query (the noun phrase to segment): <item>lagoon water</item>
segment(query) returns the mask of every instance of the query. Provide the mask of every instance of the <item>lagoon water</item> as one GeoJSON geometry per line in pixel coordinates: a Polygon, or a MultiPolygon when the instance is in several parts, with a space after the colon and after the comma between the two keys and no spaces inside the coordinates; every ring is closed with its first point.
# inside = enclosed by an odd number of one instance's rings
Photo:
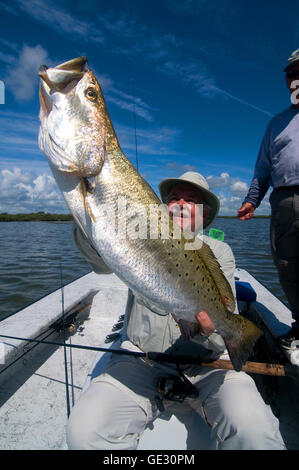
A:
{"type": "MultiPolygon", "coordinates": [[[[34,222],[0,222],[0,318],[21,309],[51,292],[89,272],[91,269],[72,241],[72,223],[34,222]]],[[[269,239],[269,219],[254,219],[243,223],[237,219],[217,218],[212,227],[223,230],[225,234],[225,241],[230,244],[235,255],[237,267],[246,269],[274,294],[284,302],[286,300],[279,283],[277,272],[272,260],[269,239]]]]}

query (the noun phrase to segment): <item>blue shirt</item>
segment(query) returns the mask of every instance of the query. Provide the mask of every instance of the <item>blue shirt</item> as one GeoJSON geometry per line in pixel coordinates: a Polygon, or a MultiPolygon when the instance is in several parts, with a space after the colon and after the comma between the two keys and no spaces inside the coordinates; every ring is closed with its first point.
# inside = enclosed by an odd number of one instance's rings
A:
{"type": "Polygon", "coordinates": [[[244,202],[250,202],[257,208],[271,185],[274,188],[285,186],[299,185],[299,108],[289,107],[270,120],[266,131],[259,152],[255,167],[254,175],[248,192],[244,202]]]}

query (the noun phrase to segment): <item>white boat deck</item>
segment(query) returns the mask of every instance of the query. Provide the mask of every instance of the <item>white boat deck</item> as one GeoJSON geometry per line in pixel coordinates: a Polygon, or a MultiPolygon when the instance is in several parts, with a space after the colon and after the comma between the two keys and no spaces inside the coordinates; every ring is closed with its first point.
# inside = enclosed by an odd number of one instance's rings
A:
{"type": "MultiPolygon", "coordinates": [[[[65,434],[67,419],[66,394],[64,360],[64,347],[39,345],[26,352],[33,344],[0,338],[4,343],[3,365],[0,361],[0,449],[29,449],[34,450],[53,449],[66,449],[65,434]]],[[[98,347],[105,346],[105,338],[121,315],[125,313],[127,300],[127,287],[114,275],[98,275],[91,273],[64,287],[64,302],[65,312],[80,301],[84,303],[92,301],[91,307],[86,310],[87,319],[83,322],[74,335],[67,340],[68,343],[98,347]]],[[[139,449],[214,449],[214,442],[209,439],[208,428],[200,418],[185,410],[183,419],[188,426],[183,425],[177,417],[164,415],[164,419],[156,420],[152,429],[147,429],[140,442],[139,449]],[[200,442],[195,437],[202,436],[200,442]]],[[[61,317],[61,291],[56,292],[0,323],[0,334],[35,338],[43,329],[61,317]]],[[[94,351],[67,348],[68,376],[71,404],[77,400],[90,375],[92,367],[102,355],[94,351]]],[[[287,447],[293,449],[299,449],[299,410],[297,402],[298,390],[291,378],[281,378],[278,385],[281,389],[280,406],[291,407],[291,413],[284,412],[281,421],[287,447]]],[[[291,322],[291,316],[289,310],[270,294],[245,271],[237,269],[236,274],[240,279],[251,283],[258,293],[257,306],[263,310],[259,304],[263,304],[268,326],[275,332],[287,329],[291,322]],[[277,310],[281,314],[280,321],[274,320],[277,310]]],[[[48,336],[47,340],[62,342],[62,337],[55,334],[48,336]]]]}
{"type": "MultiPolygon", "coordinates": [[[[11,367],[0,375],[0,420],[2,424],[0,432],[0,449],[66,449],[65,432],[67,416],[64,360],[64,347],[42,345],[38,346],[21,358],[11,367]]],[[[93,299],[88,318],[82,325],[80,329],[71,339],[72,344],[95,346],[104,345],[105,338],[120,315],[125,312],[128,289],[115,275],[98,275],[91,273],[64,288],[65,304],[65,310],[82,299],[82,292],[91,294],[95,288],[97,292],[93,299]]],[[[44,308],[48,310],[55,302],[58,313],[61,318],[61,293],[58,291],[51,295],[52,299],[45,298],[41,305],[37,303],[8,319],[0,323],[0,333],[26,337],[36,337],[40,331],[33,331],[32,325],[34,321],[38,324],[44,308]],[[25,323],[27,316],[30,326],[30,336],[25,336],[29,333],[25,323]]],[[[71,359],[73,378],[73,385],[70,389],[70,394],[74,393],[74,402],[78,398],[97,352],[93,351],[67,348],[69,379],[71,385],[71,359]]],[[[18,344],[18,351],[22,354],[25,343],[6,339],[5,344],[7,362],[12,354],[11,350],[18,344]]],[[[46,340],[62,342],[62,337],[53,335],[46,340]]],[[[51,323],[51,315],[47,319],[51,323]]],[[[52,318],[56,320],[56,314],[52,318]]]]}

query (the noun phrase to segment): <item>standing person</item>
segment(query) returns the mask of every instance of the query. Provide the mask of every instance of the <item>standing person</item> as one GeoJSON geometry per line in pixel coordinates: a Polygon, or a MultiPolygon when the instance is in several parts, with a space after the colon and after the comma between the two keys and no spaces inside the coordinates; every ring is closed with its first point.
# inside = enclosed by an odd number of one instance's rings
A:
{"type": "Polygon", "coordinates": [[[254,211],[260,204],[270,185],[274,188],[270,196],[271,212],[271,225],[270,232],[272,253],[274,262],[278,270],[280,282],[284,291],[292,312],[293,321],[291,330],[285,335],[280,337],[280,344],[287,349],[297,348],[293,341],[299,339],[299,95],[299,48],[291,54],[284,70],[286,74],[286,83],[291,95],[292,105],[271,119],[264,136],[256,163],[254,175],[247,195],[241,207],[238,211],[238,219],[247,220],[253,217],[254,211]]]}
{"type": "MultiPolygon", "coordinates": [[[[158,386],[159,378],[181,377],[174,364],[162,364],[137,357],[112,355],[103,373],[93,379],[90,386],[81,396],[75,405],[69,418],[67,439],[70,449],[133,450],[137,448],[139,439],[147,425],[158,417],[163,407],[169,411],[176,411],[181,405],[165,398],[158,386]]],[[[217,449],[285,449],[279,430],[279,423],[261,397],[252,378],[244,372],[240,372],[216,369],[212,370],[201,366],[181,366],[181,371],[197,391],[197,397],[186,394],[185,402],[206,421],[211,431],[211,437],[216,439],[217,449]]],[[[190,333],[189,322],[177,323],[171,313],[159,310],[144,299],[132,295],[126,330],[121,348],[146,352],[166,352],[173,355],[191,354],[198,358],[215,359],[223,356],[228,357],[222,337],[218,334],[207,312],[202,311],[196,315],[197,327],[190,333]]],[[[195,232],[210,225],[217,215],[219,208],[219,200],[209,189],[208,183],[201,174],[193,172],[187,172],[180,177],[162,181],[159,185],[162,201],[168,205],[169,214],[178,225],[185,226],[186,220],[195,232]],[[203,215],[196,218],[197,204],[203,204],[203,215]]],[[[203,241],[207,243],[213,251],[235,294],[235,283],[234,279],[235,263],[233,253],[227,244],[203,235],[203,241]]],[[[109,272],[100,257],[77,226],[74,231],[74,241],[93,269],[98,273],[109,272]]]]}

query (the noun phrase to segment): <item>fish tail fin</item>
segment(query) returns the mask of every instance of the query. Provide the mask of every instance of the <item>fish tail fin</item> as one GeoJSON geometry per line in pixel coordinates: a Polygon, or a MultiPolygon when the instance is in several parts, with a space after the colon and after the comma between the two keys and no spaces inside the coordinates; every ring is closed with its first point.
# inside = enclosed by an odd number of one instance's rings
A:
{"type": "Polygon", "coordinates": [[[263,335],[263,331],[256,325],[251,321],[240,315],[234,314],[231,317],[236,327],[237,334],[231,335],[227,335],[223,338],[229,354],[233,366],[236,371],[241,371],[242,367],[246,362],[253,349],[255,344],[259,338],[263,335]]]}

